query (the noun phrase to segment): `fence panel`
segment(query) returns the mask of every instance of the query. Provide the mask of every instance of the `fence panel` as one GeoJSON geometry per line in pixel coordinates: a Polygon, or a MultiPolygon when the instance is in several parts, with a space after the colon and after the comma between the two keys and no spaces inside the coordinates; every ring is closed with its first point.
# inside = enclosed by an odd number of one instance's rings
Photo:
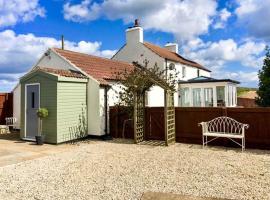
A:
{"type": "Polygon", "coordinates": [[[110,134],[115,138],[122,138],[133,139],[134,137],[133,122],[127,119],[129,119],[130,118],[127,112],[125,112],[125,108],[121,107],[110,107],[110,116],[109,114],[110,122],[110,134]],[[125,129],[123,129],[124,127],[125,124],[125,129]]]}
{"type": "Polygon", "coordinates": [[[255,102],[255,99],[242,98],[238,97],[237,100],[237,105],[243,107],[247,108],[251,108],[258,107],[255,102]]]}
{"type": "MultiPolygon", "coordinates": [[[[190,108],[183,108],[177,107],[175,110],[176,134],[176,142],[198,144],[202,144],[202,132],[201,127],[197,124],[203,121],[207,121],[220,116],[228,116],[242,123],[246,123],[250,125],[249,129],[246,132],[246,147],[251,148],[270,149],[270,108],[190,108]]],[[[164,107],[149,107],[144,111],[146,112],[145,125],[146,131],[145,140],[164,140],[164,107]]],[[[123,111],[120,111],[115,108],[111,108],[110,116],[110,121],[111,133],[113,137],[122,137],[122,133],[123,123],[125,119],[128,119],[128,115],[123,114],[124,107],[120,109],[123,111]]],[[[219,138],[210,145],[230,146],[235,147],[236,145],[226,138],[219,138]]],[[[125,138],[133,138],[133,129],[132,125],[126,125],[125,138]]]]}
{"type": "Polygon", "coordinates": [[[249,129],[246,130],[246,147],[249,148],[255,148],[270,149],[270,108],[228,108],[228,116],[231,117],[240,122],[249,124],[249,129]]]}
{"type": "Polygon", "coordinates": [[[12,93],[0,93],[0,124],[5,124],[5,118],[8,117],[12,117],[13,113],[13,97],[12,93]]]}
{"type": "Polygon", "coordinates": [[[165,136],[164,117],[164,108],[162,107],[147,107],[146,109],[145,128],[146,128],[145,135],[145,139],[148,140],[165,140],[165,136]]]}
{"type": "MultiPolygon", "coordinates": [[[[212,119],[223,115],[227,113],[223,110],[225,109],[217,108],[183,108],[177,107],[175,111],[176,111],[176,140],[177,142],[190,143],[201,144],[202,142],[202,130],[200,126],[197,124],[203,121],[208,121],[212,119]]],[[[221,139],[216,141],[212,144],[219,145],[223,145],[223,139],[221,139]]]]}

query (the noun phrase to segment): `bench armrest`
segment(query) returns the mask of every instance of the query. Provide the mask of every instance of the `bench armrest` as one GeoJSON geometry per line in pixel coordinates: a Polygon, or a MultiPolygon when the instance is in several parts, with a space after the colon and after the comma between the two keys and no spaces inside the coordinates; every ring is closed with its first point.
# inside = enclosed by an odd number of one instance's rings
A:
{"type": "Polygon", "coordinates": [[[203,133],[207,132],[208,129],[207,122],[201,122],[197,124],[199,125],[197,126],[202,126],[202,131],[203,133]]]}

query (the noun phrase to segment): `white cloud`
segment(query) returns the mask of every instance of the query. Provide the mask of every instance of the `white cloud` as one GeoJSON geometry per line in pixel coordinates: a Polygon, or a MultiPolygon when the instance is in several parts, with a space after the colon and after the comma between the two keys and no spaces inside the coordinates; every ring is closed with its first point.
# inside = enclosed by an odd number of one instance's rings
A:
{"type": "Polygon", "coordinates": [[[255,87],[258,83],[258,78],[257,74],[258,70],[262,67],[264,57],[264,53],[265,43],[261,42],[255,42],[249,39],[247,39],[239,43],[232,39],[222,40],[215,42],[203,42],[201,39],[197,38],[183,45],[182,49],[185,57],[189,58],[198,62],[202,64],[208,68],[212,70],[212,76],[218,78],[229,78],[240,81],[242,85],[255,87]]]}
{"type": "Polygon", "coordinates": [[[249,34],[255,37],[262,37],[260,38],[270,39],[270,28],[269,24],[270,14],[269,10],[270,4],[270,0],[237,0],[238,6],[235,11],[236,16],[237,14],[238,21],[240,24],[247,28],[249,34]]]}
{"type": "Polygon", "coordinates": [[[221,40],[217,42],[210,42],[204,43],[198,38],[195,42],[190,41],[187,45],[183,47],[184,53],[187,57],[194,59],[199,61],[205,65],[211,68],[222,68],[223,65],[233,62],[239,62],[243,66],[250,67],[258,69],[262,66],[263,55],[265,44],[261,42],[256,42],[249,40],[244,41],[244,42],[239,44],[235,41],[233,39],[221,40]],[[197,40],[198,47],[194,46],[194,42],[196,44],[197,40]]]}
{"type": "Polygon", "coordinates": [[[107,0],[100,3],[91,2],[90,0],[85,0],[78,4],[74,4],[66,3],[64,6],[64,15],[65,19],[77,22],[81,22],[94,20],[100,17],[104,17],[112,20],[121,19],[126,23],[132,22],[135,18],[139,18],[146,29],[152,29],[172,33],[176,36],[178,40],[186,40],[208,32],[208,29],[212,21],[212,17],[216,15],[217,2],[213,0],[166,0],[168,1],[160,0],[151,1],[147,0],[107,0]]]}
{"type": "Polygon", "coordinates": [[[215,24],[212,26],[216,29],[220,29],[225,28],[227,20],[231,17],[232,14],[225,8],[223,8],[220,12],[219,10],[219,14],[217,19],[216,20],[215,24]]]}
{"type": "Polygon", "coordinates": [[[224,79],[224,78],[228,78],[230,79],[239,81],[241,84],[242,85],[252,87],[256,87],[258,84],[258,72],[256,71],[246,72],[248,71],[236,71],[234,72],[226,70],[219,70],[221,71],[216,71],[213,73],[214,77],[224,79]]]}
{"type": "MultiPolygon", "coordinates": [[[[18,80],[18,74],[24,73],[37,61],[47,48],[52,47],[60,47],[61,41],[48,37],[38,37],[32,34],[17,34],[11,30],[6,30],[1,32],[0,33],[0,86],[1,84],[0,91],[3,91],[3,88],[7,88],[11,89],[15,84],[14,80],[18,80]]],[[[77,43],[70,41],[65,41],[65,48],[67,49],[94,55],[106,57],[110,57],[117,51],[113,50],[101,50],[102,42],[91,42],[81,41],[77,43]]]]}
{"type": "Polygon", "coordinates": [[[94,20],[98,18],[100,13],[99,12],[98,6],[97,4],[93,4],[90,9],[89,7],[92,1],[88,0],[85,0],[80,3],[82,4],[71,5],[70,3],[66,3],[64,6],[64,18],[67,20],[69,20],[77,22],[81,22],[87,20],[94,20]]]}
{"type": "Polygon", "coordinates": [[[35,17],[39,16],[41,17],[45,17],[45,9],[39,5],[39,4],[38,0],[0,0],[0,27],[3,27],[12,26],[18,23],[22,22],[26,22],[33,21],[35,17]]]}

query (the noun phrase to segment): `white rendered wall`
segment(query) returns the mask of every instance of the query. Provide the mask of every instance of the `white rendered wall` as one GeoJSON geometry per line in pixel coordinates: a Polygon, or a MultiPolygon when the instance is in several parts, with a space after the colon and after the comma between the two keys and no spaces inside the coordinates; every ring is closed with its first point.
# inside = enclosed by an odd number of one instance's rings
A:
{"type": "Polygon", "coordinates": [[[119,102],[119,94],[122,90],[122,89],[124,86],[116,82],[113,82],[113,81],[109,83],[111,87],[108,91],[107,93],[108,103],[109,106],[114,106],[118,104],[119,102]]]}
{"type": "Polygon", "coordinates": [[[99,91],[99,109],[100,125],[100,135],[104,135],[105,133],[105,123],[106,125],[105,116],[106,115],[105,108],[105,88],[100,88],[99,91]]]}
{"type": "Polygon", "coordinates": [[[134,61],[139,63],[144,66],[145,66],[144,62],[145,60],[149,61],[148,66],[149,67],[153,67],[155,64],[156,63],[159,68],[164,69],[164,59],[158,56],[153,52],[147,48],[141,43],[137,43],[133,44],[127,44],[115,55],[114,55],[112,59],[117,60],[124,61],[130,63],[134,62],[134,61]]]}
{"type": "MultiPolygon", "coordinates": [[[[158,67],[162,69],[162,70],[166,68],[166,62],[164,58],[162,58],[144,46],[142,43],[138,42],[129,42],[111,59],[123,61],[131,63],[134,61],[138,62],[144,66],[143,62],[145,59],[149,61],[148,65],[149,67],[154,66],[156,62],[158,66],[158,67]]],[[[198,77],[197,76],[197,72],[198,68],[188,66],[178,63],[170,61],[167,61],[167,68],[171,62],[175,64],[176,71],[178,72],[178,80],[186,80],[194,78],[198,77]],[[182,69],[184,66],[186,69],[186,76],[184,77],[183,78],[182,69]]],[[[165,106],[164,105],[164,90],[161,88],[157,86],[153,87],[152,87],[148,93],[148,106],[153,107],[165,106]]],[[[178,99],[179,101],[179,95],[177,91],[174,95],[174,105],[177,106],[179,105],[178,99]]],[[[205,76],[210,77],[210,72],[204,70],[200,70],[200,76],[205,76]]],[[[112,107],[113,103],[109,105],[112,107]]],[[[176,90],[178,86],[176,84],[176,90]]]]}
{"type": "Polygon", "coordinates": [[[148,92],[147,91],[148,96],[148,100],[147,105],[150,107],[157,107],[164,106],[164,91],[161,87],[157,86],[153,86],[153,88],[152,86],[148,92]]]}
{"type": "Polygon", "coordinates": [[[20,117],[21,109],[20,111],[21,105],[21,86],[22,85],[18,84],[13,91],[13,118],[14,116],[17,120],[15,124],[14,129],[20,129],[20,117]]]}
{"type": "Polygon", "coordinates": [[[100,111],[101,107],[100,107],[102,103],[100,99],[100,93],[103,93],[100,91],[100,87],[98,83],[92,80],[89,80],[88,85],[87,103],[88,111],[88,134],[90,135],[94,135],[99,136],[104,135],[104,131],[101,130],[102,116],[102,111],[100,111]]]}
{"type": "Polygon", "coordinates": [[[43,56],[36,65],[36,66],[43,67],[58,69],[62,69],[67,70],[71,69],[73,70],[77,70],[76,68],[72,66],[69,62],[61,57],[56,53],[52,50],[51,49],[47,50],[51,53],[49,53],[49,56],[43,56]]]}

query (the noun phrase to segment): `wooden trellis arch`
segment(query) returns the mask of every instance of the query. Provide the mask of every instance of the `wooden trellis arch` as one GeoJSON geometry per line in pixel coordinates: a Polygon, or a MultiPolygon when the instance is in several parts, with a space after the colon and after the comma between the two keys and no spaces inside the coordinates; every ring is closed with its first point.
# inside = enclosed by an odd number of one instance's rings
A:
{"type": "MultiPolygon", "coordinates": [[[[175,143],[175,119],[174,98],[174,92],[167,82],[164,80],[160,78],[149,75],[149,81],[150,81],[155,85],[159,86],[164,89],[164,115],[165,131],[164,129],[165,135],[165,141],[166,147],[167,145],[175,143]]],[[[139,143],[143,141],[144,140],[145,130],[145,90],[143,91],[136,91],[135,89],[134,94],[134,121],[133,119],[134,125],[134,137],[135,143],[139,143]]],[[[145,71],[146,73],[150,73],[146,70],[145,71]]]]}

